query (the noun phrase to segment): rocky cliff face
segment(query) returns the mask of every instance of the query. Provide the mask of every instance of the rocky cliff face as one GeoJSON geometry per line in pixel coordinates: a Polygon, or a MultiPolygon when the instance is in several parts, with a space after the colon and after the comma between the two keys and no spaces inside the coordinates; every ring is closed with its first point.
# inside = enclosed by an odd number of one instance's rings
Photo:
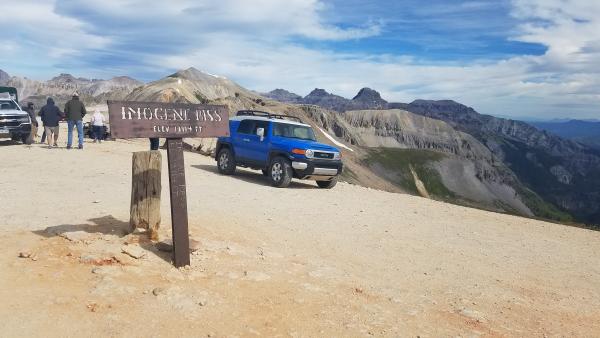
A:
{"type": "Polygon", "coordinates": [[[456,130],[445,122],[425,117],[401,110],[363,110],[361,111],[349,111],[343,116],[349,125],[359,136],[359,144],[368,147],[381,147],[427,149],[434,150],[476,160],[492,161],[492,153],[471,135],[456,130]]]}
{"type": "MultiPolygon", "coordinates": [[[[431,151],[449,155],[441,157],[432,156],[428,163],[413,163],[410,176],[407,171],[402,174],[410,179],[414,174],[415,166],[425,166],[420,170],[429,170],[430,175],[439,176],[440,181],[436,186],[449,190],[458,199],[494,210],[513,211],[526,215],[532,215],[531,211],[521,199],[515,187],[518,183],[510,171],[497,161],[490,150],[471,135],[457,130],[445,122],[396,109],[397,110],[375,110],[347,111],[343,116],[359,145],[374,149],[387,149],[394,148],[424,151],[420,153],[416,152],[409,153],[395,152],[396,157],[411,154],[405,161],[409,161],[427,155],[431,151]]],[[[374,167],[381,174],[388,176],[381,167],[374,167]]],[[[425,186],[432,185],[430,181],[424,179],[425,186]]],[[[397,170],[402,172],[402,166],[398,165],[397,170]]],[[[375,155],[374,160],[381,158],[375,155]]]]}
{"type": "Polygon", "coordinates": [[[580,221],[599,224],[600,202],[600,152],[580,144],[537,129],[527,123],[479,114],[474,109],[452,101],[434,101],[418,100],[404,106],[408,110],[417,114],[445,121],[457,129],[471,134],[485,145],[514,172],[521,182],[547,200],[574,215],[580,221]]]}

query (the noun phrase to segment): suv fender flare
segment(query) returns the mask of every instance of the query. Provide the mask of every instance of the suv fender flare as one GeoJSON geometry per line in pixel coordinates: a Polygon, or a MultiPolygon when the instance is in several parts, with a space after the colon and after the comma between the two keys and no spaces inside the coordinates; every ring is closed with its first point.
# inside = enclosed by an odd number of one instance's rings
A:
{"type": "Polygon", "coordinates": [[[218,155],[222,148],[229,148],[230,150],[233,154],[235,157],[235,152],[234,148],[230,143],[226,142],[217,142],[216,148],[215,151],[215,160],[218,159],[218,155]]]}
{"type": "Polygon", "coordinates": [[[274,158],[280,156],[287,159],[291,161],[289,153],[280,150],[270,151],[267,161],[267,167],[268,167],[273,159],[274,158]]]}

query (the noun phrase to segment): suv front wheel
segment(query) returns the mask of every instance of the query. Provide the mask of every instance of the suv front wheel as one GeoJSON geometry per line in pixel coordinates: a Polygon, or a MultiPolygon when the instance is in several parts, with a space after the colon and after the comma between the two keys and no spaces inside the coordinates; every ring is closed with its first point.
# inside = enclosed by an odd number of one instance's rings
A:
{"type": "Polygon", "coordinates": [[[327,181],[316,181],[317,184],[319,188],[328,189],[330,189],[334,187],[337,183],[337,177],[327,181]]]}
{"type": "Polygon", "coordinates": [[[272,161],[269,167],[268,172],[271,183],[273,186],[283,188],[288,186],[291,182],[293,174],[292,168],[290,162],[286,159],[282,157],[275,157],[272,161]]]}
{"type": "Polygon", "coordinates": [[[236,168],[235,158],[234,158],[233,154],[229,148],[222,148],[219,152],[217,159],[218,159],[217,164],[218,170],[221,174],[230,175],[234,173],[236,168]]]}

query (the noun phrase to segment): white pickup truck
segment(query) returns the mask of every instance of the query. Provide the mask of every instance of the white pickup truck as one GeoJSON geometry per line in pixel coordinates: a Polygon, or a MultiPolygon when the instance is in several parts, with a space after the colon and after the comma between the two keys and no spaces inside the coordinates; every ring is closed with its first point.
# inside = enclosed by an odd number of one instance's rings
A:
{"type": "Polygon", "coordinates": [[[10,138],[16,141],[20,141],[24,143],[28,142],[32,124],[29,114],[25,110],[24,112],[9,92],[0,92],[0,138],[10,138]]]}

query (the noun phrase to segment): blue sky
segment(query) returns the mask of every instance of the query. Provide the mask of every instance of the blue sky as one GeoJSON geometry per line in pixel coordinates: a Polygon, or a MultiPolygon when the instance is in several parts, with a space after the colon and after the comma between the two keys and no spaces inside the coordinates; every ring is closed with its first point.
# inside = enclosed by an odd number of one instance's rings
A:
{"type": "Polygon", "coordinates": [[[350,98],[364,85],[379,90],[387,100],[408,102],[418,98],[433,99],[453,99],[471,106],[483,113],[507,116],[599,118],[600,114],[600,2],[579,0],[444,1],[272,0],[219,0],[177,0],[158,2],[135,0],[21,0],[3,8],[3,16],[14,19],[0,21],[0,68],[11,74],[46,80],[64,71],[76,76],[104,78],[125,74],[144,81],[156,80],[177,70],[192,66],[210,73],[225,76],[248,88],[260,91],[284,88],[306,96],[315,86],[350,98]]]}

